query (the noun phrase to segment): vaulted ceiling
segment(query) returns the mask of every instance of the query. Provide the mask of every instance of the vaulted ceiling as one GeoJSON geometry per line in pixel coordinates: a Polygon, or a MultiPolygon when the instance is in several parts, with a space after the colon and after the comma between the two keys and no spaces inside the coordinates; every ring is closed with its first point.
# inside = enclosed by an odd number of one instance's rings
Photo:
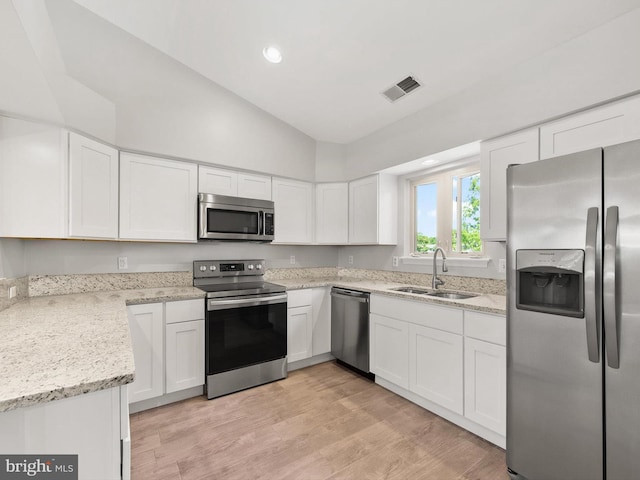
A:
{"type": "Polygon", "coordinates": [[[637,0],[227,0],[75,0],[75,2],[197,72],[319,141],[342,143],[352,142],[418,111],[434,106],[482,81],[486,81],[640,6],[637,0]],[[423,86],[392,104],[380,93],[408,75],[414,75],[423,86]],[[262,55],[263,47],[273,44],[281,49],[284,59],[277,65],[266,62],[262,55]]]}

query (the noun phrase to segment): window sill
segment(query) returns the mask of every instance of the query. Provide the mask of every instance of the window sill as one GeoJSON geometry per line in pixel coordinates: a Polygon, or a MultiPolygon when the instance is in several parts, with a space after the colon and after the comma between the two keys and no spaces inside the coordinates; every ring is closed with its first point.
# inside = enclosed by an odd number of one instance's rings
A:
{"type": "MultiPolygon", "coordinates": [[[[447,257],[446,261],[448,266],[455,267],[486,268],[491,260],[491,257],[447,257]]],[[[433,256],[422,256],[418,257],[414,256],[405,256],[400,258],[401,264],[412,265],[432,265],[433,261],[433,256]]],[[[442,261],[441,257],[437,259],[437,263],[441,266],[442,261]]]]}

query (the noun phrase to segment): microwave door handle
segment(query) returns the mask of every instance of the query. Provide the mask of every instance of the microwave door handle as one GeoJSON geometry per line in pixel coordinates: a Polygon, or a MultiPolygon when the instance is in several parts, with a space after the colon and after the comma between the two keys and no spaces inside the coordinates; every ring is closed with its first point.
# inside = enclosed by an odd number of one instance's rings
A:
{"type": "Polygon", "coordinates": [[[259,210],[258,215],[258,235],[264,235],[264,224],[265,226],[264,217],[264,212],[259,210]]]}

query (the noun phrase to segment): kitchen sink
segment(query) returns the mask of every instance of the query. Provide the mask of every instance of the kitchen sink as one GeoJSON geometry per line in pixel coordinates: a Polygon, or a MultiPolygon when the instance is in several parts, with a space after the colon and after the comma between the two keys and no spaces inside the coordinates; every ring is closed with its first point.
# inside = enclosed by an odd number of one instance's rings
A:
{"type": "Polygon", "coordinates": [[[467,294],[451,292],[437,291],[426,293],[426,295],[442,298],[457,300],[472,298],[478,296],[475,294],[467,294]]]}
{"type": "Polygon", "coordinates": [[[423,289],[414,287],[401,287],[397,288],[392,289],[395,291],[407,293],[428,295],[432,293],[430,290],[423,289]]]}
{"type": "Polygon", "coordinates": [[[408,286],[406,287],[402,287],[394,288],[393,291],[430,296],[454,300],[460,300],[476,297],[479,295],[473,294],[452,292],[433,290],[429,290],[421,288],[408,286]]]}

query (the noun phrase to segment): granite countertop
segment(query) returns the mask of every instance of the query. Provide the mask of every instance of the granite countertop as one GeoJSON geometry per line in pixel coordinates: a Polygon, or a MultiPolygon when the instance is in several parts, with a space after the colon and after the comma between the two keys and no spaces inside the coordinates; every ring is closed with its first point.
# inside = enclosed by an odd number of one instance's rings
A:
{"type": "MultiPolygon", "coordinates": [[[[272,279],[273,282],[284,286],[289,290],[318,287],[335,286],[401,298],[407,300],[411,300],[484,312],[505,315],[506,313],[506,296],[493,294],[479,293],[473,298],[455,300],[395,291],[393,289],[400,287],[414,286],[423,289],[431,289],[429,285],[409,285],[401,283],[393,283],[386,281],[345,278],[296,278],[294,279],[272,279]]],[[[438,290],[455,291],[444,288],[438,290]]]]}
{"type": "MultiPolygon", "coordinates": [[[[127,384],[133,382],[135,369],[126,305],[203,298],[204,292],[191,286],[167,287],[158,286],[154,288],[112,290],[59,295],[29,297],[0,312],[0,412],[127,384]]],[[[392,289],[410,285],[385,279],[332,276],[322,277],[302,277],[295,278],[271,278],[267,280],[284,286],[289,290],[318,287],[335,286],[423,302],[504,315],[506,310],[506,296],[480,292],[476,297],[463,300],[451,300],[395,291],[392,289]]],[[[470,283],[462,285],[470,290],[483,284],[470,283]]],[[[53,288],[45,281],[45,290],[53,288]]],[[[61,279],[53,278],[54,287],[61,279]]],[[[420,288],[429,288],[425,285],[414,285],[420,288]]],[[[87,288],[84,281],[81,288],[87,288]]]]}
{"type": "Polygon", "coordinates": [[[204,292],[194,287],[167,287],[34,297],[28,298],[0,312],[0,412],[122,385],[133,382],[135,368],[130,336],[126,305],[198,298],[204,298],[204,292]]]}

